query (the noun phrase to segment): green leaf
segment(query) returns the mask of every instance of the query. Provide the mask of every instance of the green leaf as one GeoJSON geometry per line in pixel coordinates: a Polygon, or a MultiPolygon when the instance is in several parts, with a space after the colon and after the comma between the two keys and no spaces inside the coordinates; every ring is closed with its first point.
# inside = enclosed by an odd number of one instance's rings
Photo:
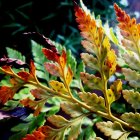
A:
{"type": "Polygon", "coordinates": [[[49,74],[46,70],[44,66],[44,63],[49,61],[47,59],[45,56],[44,54],[43,56],[42,49],[44,47],[38,44],[34,41],[31,42],[32,46],[32,49],[33,59],[35,63],[36,69],[36,71],[37,77],[45,80],[49,81],[49,74]]]}
{"type": "Polygon", "coordinates": [[[124,99],[130,104],[131,104],[134,109],[140,109],[140,93],[139,92],[135,92],[132,90],[123,90],[123,93],[122,91],[124,99]]]}
{"type": "Polygon", "coordinates": [[[99,71],[98,61],[97,58],[96,59],[93,55],[86,53],[81,53],[81,57],[85,65],[89,67],[94,70],[98,70],[99,71]]]}
{"type": "Polygon", "coordinates": [[[102,86],[103,87],[101,78],[97,77],[92,74],[88,74],[88,73],[81,72],[80,75],[81,79],[85,85],[87,85],[89,88],[94,89],[102,90],[102,86]]]}
{"type": "Polygon", "coordinates": [[[33,118],[29,123],[27,126],[28,128],[28,133],[30,133],[34,130],[40,126],[42,126],[45,122],[45,113],[42,113],[37,116],[38,117],[33,117],[33,118]]]}
{"type": "Polygon", "coordinates": [[[40,126],[44,124],[45,120],[45,113],[40,114],[39,116],[35,117],[33,117],[33,115],[28,116],[30,117],[25,118],[24,123],[21,123],[17,125],[12,128],[11,127],[11,131],[16,132],[15,134],[10,137],[10,140],[18,140],[25,136],[27,133],[30,133],[34,130],[40,126]]]}
{"type": "Polygon", "coordinates": [[[77,75],[74,75],[76,79],[80,79],[80,74],[81,72],[85,72],[85,66],[82,60],[77,67],[76,74],[77,75]]]}
{"type": "Polygon", "coordinates": [[[133,129],[138,130],[136,131],[140,131],[140,114],[139,113],[135,113],[135,114],[131,112],[129,113],[124,113],[121,117],[121,119],[128,123],[129,125],[133,127],[133,129]]]}
{"type": "Polygon", "coordinates": [[[27,124],[25,123],[21,123],[17,125],[12,128],[11,131],[16,132],[22,131],[23,129],[27,131],[28,129],[27,124]]]}
{"type": "Polygon", "coordinates": [[[33,99],[33,97],[30,93],[29,95],[30,91],[30,88],[25,88],[21,89],[18,93],[14,95],[14,99],[17,100],[25,99],[26,98],[31,97],[29,98],[33,99]]]}
{"type": "Polygon", "coordinates": [[[140,88],[140,81],[139,83],[140,79],[140,74],[137,72],[133,70],[125,68],[123,68],[122,71],[125,76],[125,78],[128,82],[129,80],[129,84],[133,87],[138,88],[140,88]]]}
{"type": "Polygon", "coordinates": [[[7,53],[9,58],[12,58],[22,60],[24,63],[25,61],[25,56],[24,56],[19,52],[18,51],[8,47],[6,47],[7,53]]]}
{"type": "Polygon", "coordinates": [[[17,133],[12,135],[9,139],[10,140],[17,140],[21,139],[27,134],[27,130],[22,127],[22,130],[21,131],[17,133]]]}
{"type": "Polygon", "coordinates": [[[122,127],[120,123],[116,122],[112,123],[111,121],[106,121],[108,122],[100,122],[96,124],[98,129],[100,129],[100,131],[104,133],[105,136],[111,137],[111,139],[116,139],[114,140],[118,139],[126,133],[127,133],[122,127]]]}
{"type": "Polygon", "coordinates": [[[80,91],[79,96],[81,99],[83,101],[88,105],[92,107],[93,109],[94,110],[98,110],[106,112],[104,111],[106,111],[104,98],[100,96],[98,96],[94,93],[85,92],[81,92],[80,91]]]}
{"type": "Polygon", "coordinates": [[[78,104],[67,102],[63,102],[62,104],[61,102],[61,107],[64,112],[72,117],[77,117],[83,114],[83,110],[82,109],[78,104]]]}
{"type": "Polygon", "coordinates": [[[67,53],[67,62],[68,66],[70,66],[74,74],[75,74],[76,70],[76,67],[77,63],[75,58],[72,54],[71,50],[68,50],[67,53]]]}
{"type": "Polygon", "coordinates": [[[92,126],[88,126],[85,130],[84,132],[85,134],[84,138],[85,136],[85,140],[90,140],[95,139],[96,135],[94,131],[93,132],[93,127],[92,126]]]}
{"type": "Polygon", "coordinates": [[[69,123],[70,122],[63,117],[59,115],[53,115],[51,116],[47,119],[47,120],[56,127],[59,128],[63,127],[69,123]]]}
{"type": "Polygon", "coordinates": [[[137,70],[140,70],[140,61],[139,57],[136,53],[132,52],[131,53],[127,53],[123,54],[123,58],[127,64],[128,64],[130,68],[137,70]]]}

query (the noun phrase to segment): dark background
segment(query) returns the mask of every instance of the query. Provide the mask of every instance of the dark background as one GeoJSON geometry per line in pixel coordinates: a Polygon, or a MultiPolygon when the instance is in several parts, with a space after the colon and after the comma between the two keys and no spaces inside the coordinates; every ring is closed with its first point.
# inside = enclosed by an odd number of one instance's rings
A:
{"type": "MultiPolygon", "coordinates": [[[[80,36],[75,19],[72,0],[0,0],[0,57],[6,55],[5,47],[10,47],[19,51],[29,59],[32,57],[30,47],[30,40],[22,33],[29,32],[38,32],[45,35],[47,37],[66,46],[69,49],[71,49],[75,56],[78,56],[81,51],[82,51],[80,43],[80,36]]],[[[134,16],[134,10],[139,12],[140,4],[139,0],[129,0],[128,6],[123,5],[120,0],[83,0],[86,6],[92,11],[94,11],[96,16],[100,15],[103,22],[107,21],[108,19],[111,26],[116,26],[115,13],[113,7],[113,3],[115,2],[125,10],[131,15],[134,16]]],[[[79,0],[74,0],[78,3],[79,3],[79,0]]],[[[140,21],[140,19],[137,20],[140,21]]]]}

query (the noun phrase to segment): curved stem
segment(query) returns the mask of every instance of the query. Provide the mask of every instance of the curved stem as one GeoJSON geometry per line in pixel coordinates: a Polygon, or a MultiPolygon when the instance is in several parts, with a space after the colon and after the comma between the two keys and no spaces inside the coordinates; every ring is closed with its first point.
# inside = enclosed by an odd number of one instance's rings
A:
{"type": "MultiPolygon", "coordinates": [[[[118,118],[117,118],[108,112],[108,113],[103,112],[101,111],[97,111],[93,110],[90,106],[86,105],[85,103],[78,100],[79,99],[74,98],[71,92],[69,87],[67,87],[69,92],[72,96],[71,97],[67,95],[63,94],[59,94],[61,93],[55,91],[52,89],[51,89],[48,87],[42,84],[37,80],[36,82],[32,81],[28,81],[27,83],[28,85],[28,83],[37,87],[39,87],[49,92],[54,94],[55,95],[70,101],[76,103],[77,103],[82,107],[88,110],[89,111],[91,111],[88,113],[96,113],[96,114],[101,116],[112,121],[116,121],[129,128],[133,129],[129,124],[118,118]]],[[[7,72],[1,68],[0,69],[0,70],[7,74],[12,76],[21,80],[23,80],[22,78],[15,73],[14,72],[12,73],[7,72]]],[[[104,87],[106,87],[106,82],[104,82],[104,87]]],[[[106,90],[105,88],[104,90],[106,90]]]]}

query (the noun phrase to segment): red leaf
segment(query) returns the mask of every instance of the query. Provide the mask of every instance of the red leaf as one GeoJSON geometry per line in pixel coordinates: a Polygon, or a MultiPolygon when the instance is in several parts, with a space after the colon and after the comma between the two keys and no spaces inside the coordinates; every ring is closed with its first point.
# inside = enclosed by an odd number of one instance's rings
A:
{"type": "Polygon", "coordinates": [[[35,76],[35,73],[36,69],[33,61],[31,59],[30,64],[30,74],[34,76],[35,76]]]}
{"type": "Polygon", "coordinates": [[[115,12],[116,10],[117,20],[120,22],[128,23],[130,20],[130,16],[127,14],[125,13],[127,12],[123,11],[115,2],[114,6],[115,12]]]}
{"type": "Polygon", "coordinates": [[[30,73],[23,71],[21,72],[16,73],[19,75],[17,76],[19,76],[25,81],[27,82],[28,81],[30,77],[30,73]]]}
{"type": "Polygon", "coordinates": [[[44,54],[48,60],[51,60],[55,62],[58,62],[59,60],[60,55],[56,52],[54,52],[51,50],[44,48],[42,50],[44,54]]]}
{"type": "Polygon", "coordinates": [[[10,99],[12,99],[15,93],[13,89],[12,91],[12,87],[5,86],[1,86],[3,87],[0,87],[0,103],[4,104],[10,99]]]}

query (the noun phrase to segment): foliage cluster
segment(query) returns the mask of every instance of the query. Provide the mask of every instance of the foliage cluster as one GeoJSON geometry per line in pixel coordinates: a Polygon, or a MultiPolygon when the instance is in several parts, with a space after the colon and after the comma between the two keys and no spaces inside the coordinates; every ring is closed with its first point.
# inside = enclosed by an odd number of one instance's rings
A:
{"type": "MultiPolygon", "coordinates": [[[[107,139],[116,140],[139,139],[140,125],[140,116],[139,112],[140,106],[140,95],[139,90],[140,86],[139,82],[140,76],[139,72],[140,64],[140,24],[136,24],[136,19],[132,18],[115,3],[114,7],[118,21],[117,38],[108,24],[102,25],[100,18],[95,18],[86,7],[81,0],[81,7],[74,1],[74,6],[76,21],[83,37],[82,44],[86,51],[85,53],[81,53],[82,62],[78,63],[70,50],[66,50],[64,46],[54,42],[47,38],[36,33],[27,33],[30,34],[35,34],[42,37],[42,40],[46,42],[45,47],[43,47],[32,40],[32,46],[33,60],[31,60],[29,65],[25,62],[25,57],[15,50],[8,48],[7,49],[9,56],[8,58],[5,57],[0,59],[0,69],[1,73],[5,74],[0,86],[0,101],[3,106],[0,110],[7,111],[17,108],[30,108],[29,114],[21,118],[22,122],[11,129],[15,133],[10,138],[10,140],[32,140],[62,140],[66,139],[71,140],[75,139],[80,140],[89,140],[93,139],[98,140],[107,139]],[[118,50],[110,46],[114,44],[118,46],[118,50]],[[97,128],[104,136],[98,135],[97,128]],[[85,69],[86,65],[89,69],[85,69]]],[[[10,116],[3,116],[3,118],[12,117],[10,116]]]]}

